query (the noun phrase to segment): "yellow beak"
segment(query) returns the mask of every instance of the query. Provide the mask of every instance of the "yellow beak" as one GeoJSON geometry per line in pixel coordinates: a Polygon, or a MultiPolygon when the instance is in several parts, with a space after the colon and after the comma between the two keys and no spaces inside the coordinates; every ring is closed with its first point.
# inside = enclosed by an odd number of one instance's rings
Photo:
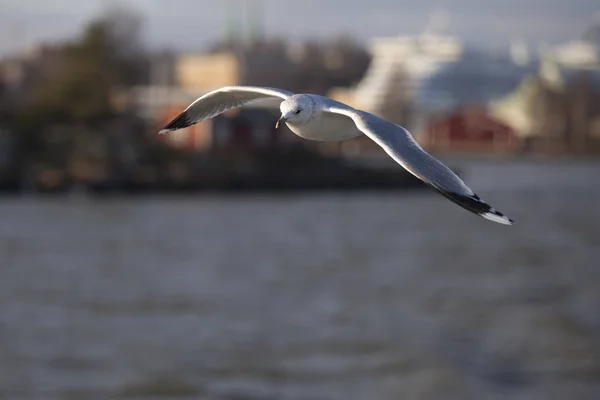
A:
{"type": "Polygon", "coordinates": [[[275,129],[277,130],[279,127],[281,123],[286,121],[284,117],[285,116],[281,116],[279,120],[276,122],[275,129]]]}

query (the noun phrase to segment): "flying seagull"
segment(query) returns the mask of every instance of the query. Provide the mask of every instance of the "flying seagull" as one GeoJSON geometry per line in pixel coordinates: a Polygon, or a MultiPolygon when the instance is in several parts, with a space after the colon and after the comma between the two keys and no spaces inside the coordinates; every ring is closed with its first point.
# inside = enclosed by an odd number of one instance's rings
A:
{"type": "Polygon", "coordinates": [[[453,172],[441,162],[423,150],[406,129],[370,113],[352,107],[324,96],[312,94],[297,94],[277,88],[245,86],[228,86],[210,92],[198,98],[161,130],[160,134],[184,128],[214,117],[228,110],[260,102],[277,101],[282,115],[276,123],[276,129],[283,123],[295,134],[305,139],[317,141],[341,141],[362,135],[366,135],[376,143],[393,159],[408,171],[451,201],[471,212],[491,221],[510,226],[515,222],[490,206],[476,194],[453,172]]]}

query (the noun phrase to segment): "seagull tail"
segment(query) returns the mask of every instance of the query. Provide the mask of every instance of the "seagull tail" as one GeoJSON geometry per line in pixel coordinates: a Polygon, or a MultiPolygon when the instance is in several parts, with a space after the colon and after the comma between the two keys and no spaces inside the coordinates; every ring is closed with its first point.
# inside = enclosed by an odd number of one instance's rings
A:
{"type": "Polygon", "coordinates": [[[450,200],[460,206],[488,220],[505,225],[513,225],[514,221],[500,212],[496,210],[485,202],[475,194],[471,195],[466,195],[438,190],[443,195],[450,200]]]}
{"type": "Polygon", "coordinates": [[[169,132],[185,128],[190,126],[194,124],[194,122],[187,112],[188,111],[184,111],[181,113],[165,126],[159,131],[159,134],[165,134],[169,132]]]}

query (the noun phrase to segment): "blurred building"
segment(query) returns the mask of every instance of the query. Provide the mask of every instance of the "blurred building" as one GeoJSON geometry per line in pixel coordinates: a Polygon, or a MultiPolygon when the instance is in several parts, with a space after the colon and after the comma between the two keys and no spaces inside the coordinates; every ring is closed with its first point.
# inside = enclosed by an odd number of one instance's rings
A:
{"type": "MultiPolygon", "coordinates": [[[[251,34],[244,36],[239,34],[237,29],[229,28],[225,37],[208,51],[176,54],[163,54],[151,56],[149,69],[150,82],[146,85],[115,91],[113,98],[115,105],[122,111],[129,110],[146,119],[154,126],[161,126],[196,99],[206,93],[224,86],[245,85],[277,87],[295,92],[327,93],[329,89],[341,85],[349,85],[359,80],[368,66],[369,56],[361,47],[348,38],[339,38],[329,43],[288,43],[278,40],[269,40],[260,36],[260,29],[251,29],[251,34]]],[[[210,149],[218,137],[231,138],[231,144],[242,143],[242,136],[249,138],[246,146],[261,146],[265,140],[269,143],[281,143],[267,139],[278,117],[278,102],[253,105],[247,109],[254,118],[254,126],[244,128],[239,124],[253,124],[253,118],[246,118],[246,114],[233,110],[219,118],[167,135],[168,142],[177,146],[184,146],[200,150],[210,149]],[[263,128],[262,118],[270,119],[270,127],[263,128]],[[224,134],[225,126],[230,126],[232,131],[224,134]],[[222,118],[231,118],[230,125],[226,124],[222,118]],[[244,134],[238,133],[244,130],[248,131],[244,134]]],[[[293,136],[288,141],[299,140],[293,136]]],[[[289,136],[280,131],[278,135],[289,136]]]]}
{"type": "Polygon", "coordinates": [[[389,101],[391,92],[403,97],[409,97],[418,91],[423,78],[430,76],[446,64],[455,62],[460,59],[464,51],[464,45],[459,39],[445,33],[445,15],[434,15],[430,22],[419,35],[384,37],[373,39],[369,45],[369,52],[372,56],[372,60],[366,72],[359,82],[351,88],[352,95],[347,97],[353,97],[352,103],[356,106],[389,119],[394,118],[393,115],[383,115],[389,101]]]}
{"type": "Polygon", "coordinates": [[[586,69],[597,69],[600,65],[599,50],[597,44],[582,40],[577,40],[554,47],[545,54],[546,57],[551,57],[558,63],[566,67],[586,69]]]}
{"type": "MultiPolygon", "coordinates": [[[[376,39],[372,41],[369,50],[373,57],[370,66],[358,84],[352,87],[340,88],[330,91],[329,95],[336,99],[366,110],[407,128],[420,143],[436,143],[437,138],[430,138],[433,121],[451,121],[461,115],[472,115],[472,106],[483,107],[491,100],[503,97],[515,90],[525,76],[536,72],[536,61],[530,57],[526,49],[521,47],[499,55],[467,47],[457,38],[446,33],[446,16],[434,15],[424,32],[415,36],[402,36],[376,39]]],[[[365,143],[361,145],[357,143],[354,147],[359,153],[372,151],[370,140],[365,137],[357,140],[365,143]]],[[[464,131],[462,141],[472,138],[475,142],[473,148],[481,145],[479,135],[470,136],[464,131]]],[[[452,133],[457,130],[456,124],[452,123],[452,133]]],[[[452,139],[448,145],[458,142],[452,139]]]]}
{"type": "MultiPolygon", "coordinates": [[[[600,124],[600,52],[600,18],[587,30],[582,40],[577,40],[543,51],[540,56],[533,53],[524,41],[514,39],[505,53],[494,53],[466,47],[459,40],[442,32],[443,21],[435,18],[423,34],[411,37],[381,38],[374,40],[369,48],[374,58],[364,78],[354,87],[337,88],[329,93],[331,97],[371,112],[408,128],[418,141],[427,147],[446,148],[506,150],[519,148],[519,144],[529,143],[533,140],[548,142],[546,146],[590,148],[600,124]]],[[[352,148],[359,153],[370,150],[369,138],[361,138],[365,146],[355,143],[352,148]]],[[[337,147],[343,152],[343,144],[337,147]]]]}
{"type": "Polygon", "coordinates": [[[598,129],[600,123],[600,43],[597,32],[600,32],[600,19],[597,19],[586,31],[581,40],[575,40],[550,48],[542,49],[540,62],[536,66],[536,70],[523,78],[519,84],[512,92],[488,102],[489,113],[513,128],[517,136],[524,142],[550,148],[562,148],[574,150],[585,151],[598,147],[598,129]]]}
{"type": "Polygon", "coordinates": [[[469,151],[485,152],[490,151],[496,152],[514,150],[517,143],[515,133],[509,126],[490,116],[483,107],[473,107],[459,110],[448,115],[433,119],[428,123],[426,135],[422,142],[423,146],[429,149],[436,150],[469,151]]]}
{"type": "Polygon", "coordinates": [[[387,38],[378,38],[373,41],[370,47],[373,59],[366,74],[355,88],[355,102],[359,107],[392,120],[395,116],[386,109],[393,93],[400,98],[409,98],[414,96],[420,91],[425,79],[431,76],[441,69],[444,65],[458,61],[461,57],[464,51],[462,43],[456,38],[437,35],[428,32],[422,35],[411,37],[404,36],[387,38]]]}
{"type": "Polygon", "coordinates": [[[542,57],[552,60],[563,67],[579,69],[588,69],[595,70],[600,69],[600,11],[594,15],[589,26],[585,28],[580,39],[573,40],[550,48],[541,48],[542,57]]]}
{"type": "Polygon", "coordinates": [[[175,63],[175,82],[178,87],[191,92],[203,93],[220,87],[241,84],[242,80],[242,64],[234,52],[219,52],[214,53],[184,54],[177,56],[175,63]]]}

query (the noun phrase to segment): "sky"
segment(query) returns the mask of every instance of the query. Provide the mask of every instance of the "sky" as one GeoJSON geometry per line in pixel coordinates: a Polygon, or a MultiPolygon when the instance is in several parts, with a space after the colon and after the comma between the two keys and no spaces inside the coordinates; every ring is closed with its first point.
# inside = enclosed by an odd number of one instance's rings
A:
{"type": "Polygon", "coordinates": [[[0,0],[0,56],[37,42],[63,40],[79,33],[85,24],[112,4],[121,4],[132,9],[144,18],[144,37],[148,45],[155,47],[188,50],[200,49],[217,40],[222,36],[232,9],[242,9],[246,1],[252,10],[262,10],[262,30],[266,36],[294,39],[321,38],[344,34],[365,41],[373,37],[417,33],[422,31],[433,14],[443,12],[448,18],[448,32],[480,46],[498,47],[508,44],[513,38],[522,39],[535,46],[542,43],[553,44],[579,38],[600,10],[598,0],[325,0],[83,0],[0,0]]]}

